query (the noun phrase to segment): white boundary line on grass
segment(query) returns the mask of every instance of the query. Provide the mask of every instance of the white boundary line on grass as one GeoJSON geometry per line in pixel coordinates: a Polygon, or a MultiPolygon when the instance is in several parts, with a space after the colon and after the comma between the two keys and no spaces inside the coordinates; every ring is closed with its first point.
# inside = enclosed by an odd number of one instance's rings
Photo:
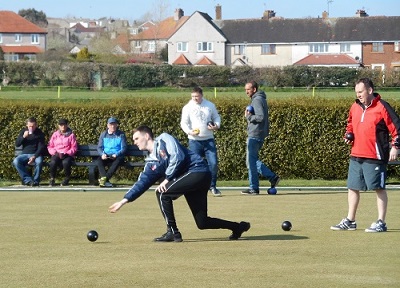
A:
{"type": "MultiPolygon", "coordinates": [[[[78,186],[56,187],[45,187],[47,186],[30,187],[22,186],[18,186],[0,187],[0,192],[29,192],[57,191],[62,192],[63,190],[68,191],[85,192],[94,191],[99,192],[124,191],[128,191],[131,186],[116,187],[108,188],[101,188],[97,186],[78,186]]],[[[287,191],[291,191],[295,190],[300,191],[315,191],[319,190],[332,191],[347,191],[347,188],[339,186],[335,187],[296,187],[277,187],[277,190],[287,191]]],[[[218,189],[222,191],[227,190],[242,190],[247,188],[245,187],[218,187],[218,189]]],[[[386,188],[388,190],[400,190],[400,185],[387,185],[386,188]]],[[[266,190],[271,187],[260,187],[260,190],[266,190]]],[[[149,190],[155,190],[156,186],[152,186],[149,190]]]]}

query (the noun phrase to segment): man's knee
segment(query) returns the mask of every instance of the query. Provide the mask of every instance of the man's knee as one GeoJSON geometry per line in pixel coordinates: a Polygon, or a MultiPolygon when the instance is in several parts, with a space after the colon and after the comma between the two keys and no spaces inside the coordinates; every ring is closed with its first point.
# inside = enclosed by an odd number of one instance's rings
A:
{"type": "Polygon", "coordinates": [[[197,227],[201,230],[207,229],[207,223],[208,219],[207,214],[203,211],[201,211],[197,213],[194,218],[195,218],[195,220],[197,227]]]}

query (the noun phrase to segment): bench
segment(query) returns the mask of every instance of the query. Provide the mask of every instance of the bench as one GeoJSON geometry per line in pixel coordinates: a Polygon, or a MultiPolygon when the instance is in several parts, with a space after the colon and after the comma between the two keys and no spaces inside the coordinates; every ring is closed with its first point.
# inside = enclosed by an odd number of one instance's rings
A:
{"type": "MultiPolygon", "coordinates": [[[[94,162],[99,156],[97,149],[97,145],[93,144],[86,145],[78,145],[78,149],[76,155],[75,160],[71,166],[84,167],[88,167],[89,183],[91,185],[97,185],[97,166],[95,162],[94,162]],[[85,158],[85,160],[81,161],[80,157],[81,158],[85,158]],[[89,158],[92,161],[85,161],[89,158]]],[[[148,155],[148,151],[140,151],[136,145],[127,145],[127,150],[125,156],[125,162],[120,166],[131,169],[137,167],[144,167],[145,163],[143,160],[148,155]],[[142,158],[142,161],[129,161],[129,157],[138,157],[142,158]]],[[[15,156],[20,155],[22,151],[22,147],[15,147],[15,156]]],[[[48,162],[44,160],[43,165],[45,166],[49,166],[48,162]]],[[[44,157],[49,157],[49,154],[45,154],[44,157]]]]}

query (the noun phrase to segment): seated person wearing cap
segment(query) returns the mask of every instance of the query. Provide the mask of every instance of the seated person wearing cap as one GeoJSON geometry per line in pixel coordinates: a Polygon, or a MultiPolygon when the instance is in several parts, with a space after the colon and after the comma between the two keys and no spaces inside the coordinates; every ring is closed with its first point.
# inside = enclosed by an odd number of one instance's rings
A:
{"type": "Polygon", "coordinates": [[[113,186],[109,181],[118,168],[124,161],[124,157],[126,152],[127,146],[126,136],[124,132],[118,129],[119,122],[116,118],[110,117],[107,122],[107,130],[103,131],[100,136],[97,149],[100,156],[97,160],[97,164],[100,176],[99,183],[100,187],[111,187],[113,186]],[[105,170],[106,165],[108,167],[108,171],[105,170]]]}
{"type": "Polygon", "coordinates": [[[64,119],[60,119],[58,122],[58,130],[53,133],[50,139],[49,143],[47,147],[48,151],[51,156],[51,159],[49,164],[50,168],[50,177],[49,186],[54,186],[57,170],[58,167],[64,170],[65,177],[60,186],[68,186],[69,184],[71,173],[71,166],[78,148],[77,140],[75,135],[71,129],[68,125],[68,120],[64,119]]]}

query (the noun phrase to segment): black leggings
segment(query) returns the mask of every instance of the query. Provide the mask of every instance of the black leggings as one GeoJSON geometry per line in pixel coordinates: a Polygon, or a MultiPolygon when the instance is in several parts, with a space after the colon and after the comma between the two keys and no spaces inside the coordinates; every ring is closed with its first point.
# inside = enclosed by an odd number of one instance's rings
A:
{"type": "Polygon", "coordinates": [[[54,155],[51,158],[49,165],[50,167],[50,178],[54,179],[55,178],[56,178],[57,169],[59,168],[64,169],[65,177],[65,178],[69,179],[71,174],[71,168],[74,158],[68,155],[63,159],[60,159],[58,156],[54,155]]]}
{"type": "Polygon", "coordinates": [[[163,193],[156,192],[156,194],[161,211],[167,225],[167,229],[175,233],[179,231],[176,223],[173,206],[173,201],[184,195],[191,211],[197,226],[200,230],[207,229],[224,229],[235,230],[239,228],[239,223],[210,217],[208,216],[207,207],[207,196],[211,180],[211,172],[188,172],[174,181],[170,181],[167,185],[167,191],[163,193]]]}

